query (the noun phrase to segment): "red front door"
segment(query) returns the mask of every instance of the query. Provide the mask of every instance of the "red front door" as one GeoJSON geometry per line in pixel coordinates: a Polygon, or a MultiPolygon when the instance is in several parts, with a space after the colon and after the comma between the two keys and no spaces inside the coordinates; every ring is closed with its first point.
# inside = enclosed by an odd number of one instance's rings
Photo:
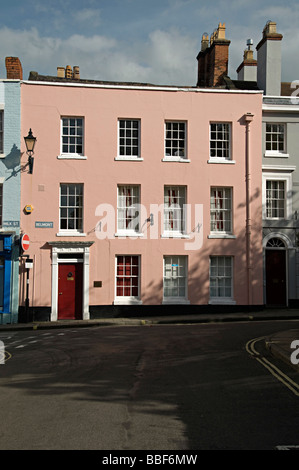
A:
{"type": "Polygon", "coordinates": [[[58,288],[58,320],[67,319],[82,319],[83,288],[83,263],[59,263],[58,288]]]}

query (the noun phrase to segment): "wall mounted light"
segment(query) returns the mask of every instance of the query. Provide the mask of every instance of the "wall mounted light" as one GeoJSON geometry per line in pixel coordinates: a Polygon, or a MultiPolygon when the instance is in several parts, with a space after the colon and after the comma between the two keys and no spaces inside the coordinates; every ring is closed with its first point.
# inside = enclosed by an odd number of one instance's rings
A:
{"type": "Polygon", "coordinates": [[[37,138],[33,136],[31,128],[30,129],[27,136],[25,137],[24,138],[26,146],[26,152],[28,156],[29,174],[32,174],[33,170],[33,164],[34,160],[32,156],[34,153],[34,149],[37,138]]]}

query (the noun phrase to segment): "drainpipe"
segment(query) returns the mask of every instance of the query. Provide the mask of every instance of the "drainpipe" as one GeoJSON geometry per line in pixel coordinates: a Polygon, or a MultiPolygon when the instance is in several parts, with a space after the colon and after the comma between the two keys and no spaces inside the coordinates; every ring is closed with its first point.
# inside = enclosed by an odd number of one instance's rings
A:
{"type": "Polygon", "coordinates": [[[246,139],[245,162],[245,172],[246,194],[246,262],[247,284],[247,301],[248,305],[252,305],[252,274],[251,251],[251,224],[250,201],[250,123],[252,122],[254,115],[250,113],[245,114],[246,130],[246,139]]]}

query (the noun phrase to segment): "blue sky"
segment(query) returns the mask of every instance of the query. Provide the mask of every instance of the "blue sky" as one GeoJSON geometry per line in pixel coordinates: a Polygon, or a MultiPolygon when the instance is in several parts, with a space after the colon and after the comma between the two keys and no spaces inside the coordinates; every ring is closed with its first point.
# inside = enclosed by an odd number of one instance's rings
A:
{"type": "Polygon", "coordinates": [[[226,23],[226,37],[231,40],[229,52],[229,76],[236,79],[236,69],[241,62],[247,39],[252,38],[254,42],[254,48],[261,38],[263,28],[268,20],[276,21],[278,32],[283,33],[282,50],[282,81],[290,81],[299,79],[299,57],[298,53],[299,41],[299,3],[294,0],[289,0],[287,5],[280,1],[258,0],[217,0],[211,1],[191,0],[85,0],[10,0],[1,8],[0,23],[0,77],[5,79],[5,69],[4,60],[6,56],[18,56],[22,62],[25,80],[31,70],[47,75],[56,75],[57,66],[79,65],[81,78],[122,81],[135,81],[159,84],[196,85],[197,62],[196,57],[200,49],[202,33],[206,32],[210,35],[220,22],[226,23]]]}

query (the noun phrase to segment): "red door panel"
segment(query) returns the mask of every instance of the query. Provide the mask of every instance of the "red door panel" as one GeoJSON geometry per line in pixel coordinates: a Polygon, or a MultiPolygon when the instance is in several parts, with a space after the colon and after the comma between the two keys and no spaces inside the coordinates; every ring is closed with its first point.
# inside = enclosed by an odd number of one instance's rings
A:
{"type": "Polygon", "coordinates": [[[83,263],[59,263],[58,290],[58,320],[67,319],[82,319],[83,286],[83,263]]]}

